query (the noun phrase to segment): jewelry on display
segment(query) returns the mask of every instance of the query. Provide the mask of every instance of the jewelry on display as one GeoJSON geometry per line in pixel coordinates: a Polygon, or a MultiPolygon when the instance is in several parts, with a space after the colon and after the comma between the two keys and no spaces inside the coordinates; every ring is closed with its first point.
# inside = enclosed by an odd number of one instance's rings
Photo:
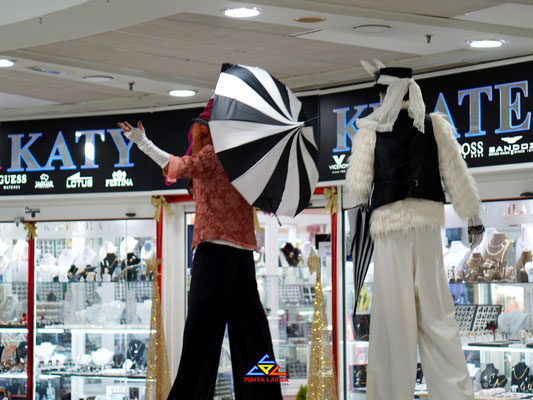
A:
{"type": "Polygon", "coordinates": [[[516,374],[516,366],[512,369],[513,377],[519,381],[522,380],[529,371],[529,367],[526,366],[525,370],[524,371],[520,377],[517,377],[516,374]]]}

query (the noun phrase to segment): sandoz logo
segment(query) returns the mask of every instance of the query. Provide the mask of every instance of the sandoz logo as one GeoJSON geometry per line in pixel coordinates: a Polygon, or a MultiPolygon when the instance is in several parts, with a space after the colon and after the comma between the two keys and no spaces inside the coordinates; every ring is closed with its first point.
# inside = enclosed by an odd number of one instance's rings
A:
{"type": "Polygon", "coordinates": [[[533,142],[527,143],[518,143],[524,136],[516,136],[512,137],[504,137],[500,139],[507,144],[499,146],[489,146],[489,156],[494,156],[515,155],[520,154],[529,153],[533,152],[533,142]]]}

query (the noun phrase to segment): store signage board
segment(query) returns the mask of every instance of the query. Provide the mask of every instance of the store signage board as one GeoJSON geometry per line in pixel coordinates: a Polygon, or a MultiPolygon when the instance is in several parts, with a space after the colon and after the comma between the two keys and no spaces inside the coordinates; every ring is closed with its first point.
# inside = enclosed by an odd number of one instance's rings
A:
{"type": "MultiPolygon", "coordinates": [[[[187,182],[183,179],[173,184],[166,181],[158,167],[125,138],[116,123],[125,119],[133,123],[142,120],[153,142],[170,153],[177,155],[186,154],[190,147],[188,132],[192,120],[203,109],[195,108],[151,113],[115,115],[8,122],[0,122],[0,195],[25,195],[167,190],[184,189],[187,182]]],[[[533,95],[529,95],[533,79],[533,61],[417,80],[421,87],[429,113],[437,110],[445,114],[457,129],[457,137],[464,157],[470,167],[492,166],[528,162],[533,162],[533,134],[531,127],[533,108],[533,95]]],[[[319,164],[320,182],[342,181],[345,175],[353,137],[357,134],[356,119],[368,115],[380,102],[372,87],[357,90],[301,98],[304,117],[314,128],[316,141],[319,147],[319,164]]]]}
{"type": "Polygon", "coordinates": [[[186,180],[180,180],[174,184],[167,183],[160,169],[131,142],[125,138],[121,130],[116,126],[117,121],[127,120],[133,123],[141,120],[154,143],[174,154],[184,154],[188,147],[187,134],[192,118],[198,114],[198,109],[169,112],[54,119],[33,121],[4,122],[0,124],[0,195],[63,194],[77,193],[143,191],[185,188],[186,180]],[[151,134],[158,132],[156,138],[151,134]]]}
{"type": "MultiPolygon", "coordinates": [[[[533,133],[531,127],[533,108],[533,95],[529,94],[533,80],[533,61],[493,68],[440,76],[417,80],[422,90],[428,112],[438,111],[446,115],[456,128],[463,156],[470,167],[490,166],[529,162],[533,162],[533,133]]],[[[319,164],[320,182],[344,180],[352,139],[356,133],[355,120],[369,114],[379,100],[371,88],[322,96],[320,100],[320,144],[321,150],[319,164]]]]}

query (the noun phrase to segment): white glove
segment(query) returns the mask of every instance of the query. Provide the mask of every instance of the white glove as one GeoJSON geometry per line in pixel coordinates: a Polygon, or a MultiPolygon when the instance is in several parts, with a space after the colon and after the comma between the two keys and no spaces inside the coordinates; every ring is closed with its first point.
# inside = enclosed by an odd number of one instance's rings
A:
{"type": "Polygon", "coordinates": [[[485,229],[479,216],[474,216],[476,217],[469,218],[468,229],[468,237],[471,244],[471,249],[476,248],[482,241],[484,234],[485,229]]]}
{"type": "Polygon", "coordinates": [[[135,128],[131,127],[128,123],[120,124],[119,125],[123,130],[124,134],[128,139],[132,141],[137,145],[139,149],[147,155],[163,169],[165,168],[168,163],[170,159],[170,154],[157,147],[152,141],[147,138],[142,124],[139,123],[139,128],[135,128]],[[134,128],[129,130],[128,128],[134,128]]]}

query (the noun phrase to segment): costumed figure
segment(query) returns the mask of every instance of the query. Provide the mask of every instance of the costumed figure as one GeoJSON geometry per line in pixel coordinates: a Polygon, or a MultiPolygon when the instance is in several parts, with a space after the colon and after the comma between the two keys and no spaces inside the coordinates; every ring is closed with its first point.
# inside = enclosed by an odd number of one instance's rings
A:
{"type": "Polygon", "coordinates": [[[275,382],[245,382],[244,377],[267,353],[273,361],[274,357],[268,322],[258,294],[253,256],[253,251],[257,249],[253,218],[253,209],[231,184],[214,150],[208,123],[211,113],[212,99],[192,125],[192,155],[180,157],[173,156],[158,148],[147,138],[141,122],[136,130],[127,122],[119,123],[126,137],[133,141],[162,168],[166,177],[171,181],[181,178],[193,178],[193,194],[196,204],[195,222],[192,247],[195,251],[189,297],[189,307],[184,332],[182,351],[178,373],[168,399],[206,400],[213,398],[220,355],[226,323],[228,327],[231,353],[234,387],[236,399],[264,400],[282,400],[280,384],[275,382]]]}
{"type": "Polygon", "coordinates": [[[469,233],[475,247],[482,239],[483,227],[479,217],[480,199],[473,180],[462,157],[453,126],[439,114],[426,114],[420,88],[412,78],[412,70],[408,68],[387,68],[377,61],[376,67],[364,62],[365,69],[375,77],[378,89],[382,95],[382,105],[367,117],[356,121],[358,131],[354,138],[347,176],[347,186],[356,199],[356,204],[371,204],[370,232],[374,241],[374,279],[370,333],[367,390],[367,400],[412,400],[417,372],[417,343],[430,397],[434,400],[469,400],[474,398],[472,386],[461,345],[460,334],[454,316],[454,307],[444,270],[440,229],[445,223],[443,183],[457,214],[462,218],[469,219],[469,233]]]}

